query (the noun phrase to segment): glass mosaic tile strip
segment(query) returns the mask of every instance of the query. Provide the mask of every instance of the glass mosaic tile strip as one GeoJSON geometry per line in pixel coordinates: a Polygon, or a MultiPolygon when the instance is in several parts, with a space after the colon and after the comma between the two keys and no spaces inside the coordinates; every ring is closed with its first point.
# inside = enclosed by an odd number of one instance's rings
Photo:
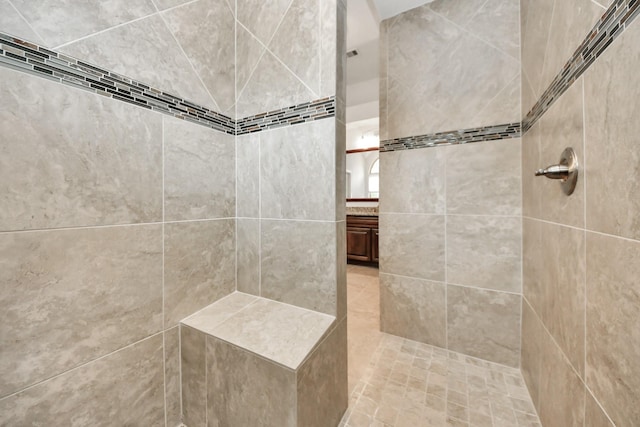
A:
{"type": "Polygon", "coordinates": [[[92,92],[104,96],[195,123],[232,135],[252,133],[331,117],[335,117],[335,97],[324,98],[237,120],[158,89],[110,71],[45,48],[0,32],[0,65],[12,69],[92,92]]]}
{"type": "Polygon", "coordinates": [[[382,141],[380,145],[380,151],[385,152],[425,148],[447,145],[462,144],[484,141],[488,141],[512,138],[517,138],[521,136],[520,127],[520,123],[510,123],[499,125],[489,126],[429,134],[425,135],[406,137],[382,141]]]}
{"type": "Polygon", "coordinates": [[[550,107],[591,65],[640,13],[640,0],[615,0],[607,10],[564,66],[562,70],[555,78],[536,103],[523,119],[522,124],[522,130],[525,134],[550,107]]]}

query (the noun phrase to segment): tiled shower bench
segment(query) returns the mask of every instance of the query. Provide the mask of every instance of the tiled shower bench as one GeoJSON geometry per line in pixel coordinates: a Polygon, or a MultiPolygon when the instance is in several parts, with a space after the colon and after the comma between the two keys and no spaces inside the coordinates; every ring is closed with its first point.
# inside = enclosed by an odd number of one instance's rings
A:
{"type": "Polygon", "coordinates": [[[183,420],[187,427],[205,426],[328,426],[337,426],[347,406],[346,361],[346,333],[335,333],[335,317],[243,293],[235,292],[181,321],[181,349],[183,420]]]}

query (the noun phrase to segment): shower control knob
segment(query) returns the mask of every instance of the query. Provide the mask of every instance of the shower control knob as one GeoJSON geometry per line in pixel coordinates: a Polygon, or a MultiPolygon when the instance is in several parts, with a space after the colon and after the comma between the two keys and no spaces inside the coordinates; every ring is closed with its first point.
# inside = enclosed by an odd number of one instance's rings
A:
{"type": "Polygon", "coordinates": [[[556,179],[561,180],[561,185],[563,190],[566,195],[571,195],[575,189],[578,177],[578,163],[576,154],[572,148],[566,148],[562,153],[559,164],[549,166],[544,169],[540,169],[535,172],[535,176],[545,176],[550,179],[556,179]]]}

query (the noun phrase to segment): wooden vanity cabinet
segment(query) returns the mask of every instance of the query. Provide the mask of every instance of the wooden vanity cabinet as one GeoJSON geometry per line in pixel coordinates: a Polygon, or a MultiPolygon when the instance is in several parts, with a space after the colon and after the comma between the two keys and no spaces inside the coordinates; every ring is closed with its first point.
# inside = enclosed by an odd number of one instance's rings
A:
{"type": "Polygon", "coordinates": [[[349,215],[346,220],[347,248],[347,257],[348,261],[355,261],[367,263],[378,263],[379,256],[378,247],[378,217],[374,216],[353,216],[349,215]]]}

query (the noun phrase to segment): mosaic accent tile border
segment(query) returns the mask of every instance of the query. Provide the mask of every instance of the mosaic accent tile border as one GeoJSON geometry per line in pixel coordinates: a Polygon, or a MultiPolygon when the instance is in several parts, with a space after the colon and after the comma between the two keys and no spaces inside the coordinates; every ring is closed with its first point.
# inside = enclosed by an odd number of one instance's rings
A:
{"type": "Polygon", "coordinates": [[[334,97],[329,97],[269,112],[263,113],[238,120],[236,126],[236,134],[241,135],[302,123],[335,116],[336,102],[334,97]]]}
{"type": "Polygon", "coordinates": [[[380,147],[380,152],[386,152],[425,148],[446,145],[462,144],[513,138],[517,138],[521,136],[521,123],[509,123],[506,124],[435,133],[424,135],[406,137],[382,141],[380,147]]]}
{"type": "Polygon", "coordinates": [[[563,68],[523,120],[522,127],[523,133],[527,132],[550,107],[593,63],[640,13],[640,0],[615,0],[567,62],[563,68]]]}
{"type": "Polygon", "coordinates": [[[78,88],[198,124],[232,135],[239,135],[267,130],[336,116],[335,115],[336,104],[335,97],[325,98],[237,120],[211,110],[145,84],[37,45],[0,32],[0,65],[19,71],[78,88]]]}

